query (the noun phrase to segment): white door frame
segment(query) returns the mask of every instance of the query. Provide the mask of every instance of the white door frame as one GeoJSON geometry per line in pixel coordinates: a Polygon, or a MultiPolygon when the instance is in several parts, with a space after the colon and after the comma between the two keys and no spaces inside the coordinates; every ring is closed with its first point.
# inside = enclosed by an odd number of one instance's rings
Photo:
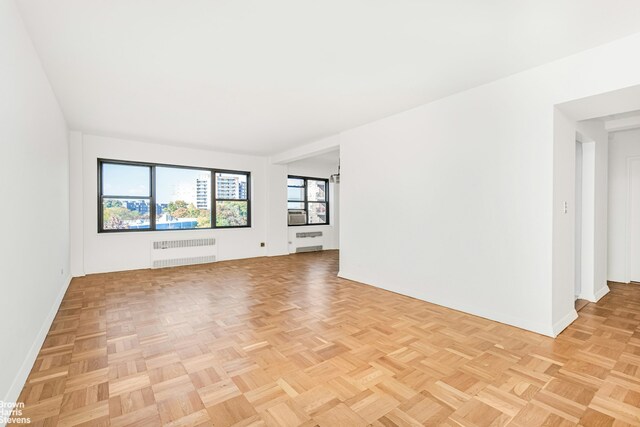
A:
{"type": "Polygon", "coordinates": [[[595,180],[596,156],[596,145],[595,141],[588,139],[578,132],[576,140],[582,146],[581,206],[576,206],[576,210],[580,208],[581,214],[581,225],[580,230],[576,229],[576,233],[580,233],[580,253],[575,256],[580,256],[580,260],[575,259],[576,269],[578,261],[580,265],[580,292],[578,298],[590,301],[596,301],[595,290],[595,263],[596,265],[595,240],[596,220],[595,216],[596,210],[595,201],[596,184],[595,180]]]}
{"type": "Polygon", "coordinates": [[[633,194],[632,179],[632,168],[635,163],[640,163],[640,156],[635,156],[627,158],[627,179],[626,216],[625,227],[626,249],[626,258],[625,262],[626,282],[629,283],[632,281],[631,273],[632,253],[631,225],[632,217],[632,198],[633,194]]]}
{"type": "Polygon", "coordinates": [[[579,299],[582,292],[582,220],[583,210],[582,206],[583,166],[583,153],[582,142],[577,134],[575,145],[576,153],[575,157],[576,163],[575,170],[576,172],[574,212],[575,220],[575,236],[574,240],[575,250],[575,266],[574,291],[575,299],[579,299]]]}

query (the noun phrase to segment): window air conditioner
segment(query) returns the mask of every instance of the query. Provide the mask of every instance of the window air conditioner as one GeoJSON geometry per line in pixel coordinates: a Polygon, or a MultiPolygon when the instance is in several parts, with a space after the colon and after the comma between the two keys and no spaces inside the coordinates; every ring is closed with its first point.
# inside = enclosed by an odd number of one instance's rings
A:
{"type": "Polygon", "coordinates": [[[306,224],[306,211],[304,210],[289,210],[288,213],[288,225],[302,225],[306,224]]]}

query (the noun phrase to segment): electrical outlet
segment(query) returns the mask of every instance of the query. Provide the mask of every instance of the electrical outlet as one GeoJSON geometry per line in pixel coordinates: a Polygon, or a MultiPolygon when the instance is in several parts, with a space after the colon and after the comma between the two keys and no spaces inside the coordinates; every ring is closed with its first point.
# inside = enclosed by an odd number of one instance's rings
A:
{"type": "Polygon", "coordinates": [[[261,242],[260,245],[260,247],[265,247],[266,246],[265,242],[261,242]]]}

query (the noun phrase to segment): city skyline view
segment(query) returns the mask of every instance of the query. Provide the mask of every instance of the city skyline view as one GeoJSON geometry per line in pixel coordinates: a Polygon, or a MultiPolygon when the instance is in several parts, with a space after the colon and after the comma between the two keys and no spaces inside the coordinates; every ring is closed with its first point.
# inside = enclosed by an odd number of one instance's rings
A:
{"type": "MultiPolygon", "coordinates": [[[[211,171],[204,170],[156,166],[156,203],[163,204],[178,200],[182,200],[188,203],[196,204],[198,199],[197,184],[199,180],[208,180],[210,189],[211,185],[211,171]]],[[[120,196],[150,197],[150,192],[149,182],[150,178],[150,166],[125,165],[106,163],[103,166],[103,195],[108,196],[120,196]]],[[[217,173],[218,181],[217,198],[225,199],[246,198],[247,184],[246,175],[241,175],[229,173],[217,173]]]]}
{"type": "Polygon", "coordinates": [[[212,178],[215,179],[216,192],[215,215],[217,227],[238,226],[248,225],[248,174],[215,172],[215,178],[209,170],[176,167],[110,163],[104,162],[101,171],[103,220],[101,227],[106,230],[139,229],[148,229],[152,227],[150,215],[152,211],[151,194],[155,190],[155,229],[177,229],[210,228],[212,224],[212,178]],[[151,178],[152,167],[155,171],[153,182],[151,178]]]}

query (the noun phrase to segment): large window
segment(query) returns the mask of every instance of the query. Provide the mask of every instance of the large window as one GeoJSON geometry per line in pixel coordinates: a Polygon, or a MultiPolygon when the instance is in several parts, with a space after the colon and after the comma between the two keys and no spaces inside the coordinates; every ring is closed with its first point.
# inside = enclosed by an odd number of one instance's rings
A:
{"type": "Polygon", "coordinates": [[[102,215],[101,228],[105,230],[135,229],[142,230],[151,228],[150,211],[152,196],[151,185],[152,167],[139,165],[109,164],[104,163],[101,169],[102,180],[101,203],[101,209],[102,215]]]}
{"type": "Polygon", "coordinates": [[[157,166],[155,170],[156,210],[155,214],[157,230],[176,229],[211,228],[211,180],[212,174],[210,170],[179,168],[175,167],[157,166]]]}
{"type": "Polygon", "coordinates": [[[215,176],[216,184],[216,197],[215,222],[217,227],[236,227],[247,226],[249,219],[248,175],[234,172],[216,172],[215,176]]]}
{"type": "Polygon", "coordinates": [[[98,160],[99,178],[99,205],[98,232],[202,229],[243,227],[250,227],[250,173],[200,168],[106,160],[98,160]]]}
{"type": "Polygon", "coordinates": [[[288,176],[288,199],[289,225],[306,225],[329,224],[329,183],[327,179],[293,176],[288,176]]]}

